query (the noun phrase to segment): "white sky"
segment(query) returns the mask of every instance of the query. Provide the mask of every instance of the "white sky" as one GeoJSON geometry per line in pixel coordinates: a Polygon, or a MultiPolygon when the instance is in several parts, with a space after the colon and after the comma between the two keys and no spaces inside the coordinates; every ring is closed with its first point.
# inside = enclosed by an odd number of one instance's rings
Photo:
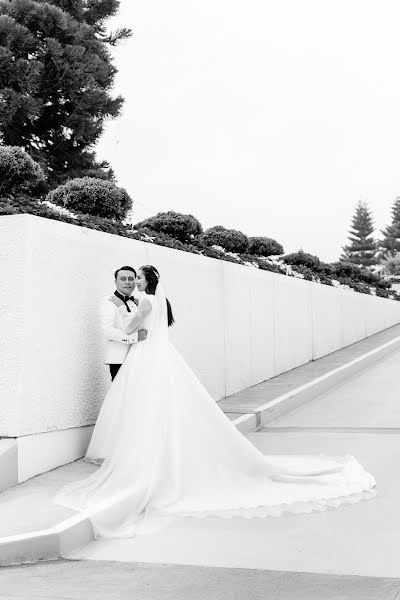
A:
{"type": "Polygon", "coordinates": [[[119,180],[136,202],[136,220],[167,209],[195,215],[206,228],[216,224],[239,229],[250,235],[264,235],[277,239],[288,252],[301,248],[329,261],[337,259],[345,242],[356,202],[360,199],[368,200],[378,230],[389,222],[391,205],[400,191],[400,5],[399,1],[342,0],[122,0],[120,13],[113,25],[130,27],[135,34],[114,53],[119,72],[115,90],[126,98],[122,116],[108,125],[98,148],[99,157],[109,159],[119,180]]]}

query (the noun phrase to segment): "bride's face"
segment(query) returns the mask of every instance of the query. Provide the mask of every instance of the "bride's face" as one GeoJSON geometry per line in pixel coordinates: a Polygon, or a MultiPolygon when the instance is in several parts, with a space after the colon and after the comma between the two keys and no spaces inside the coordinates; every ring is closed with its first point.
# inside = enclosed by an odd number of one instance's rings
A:
{"type": "Polygon", "coordinates": [[[148,283],[143,272],[144,271],[139,270],[136,280],[137,290],[141,292],[143,292],[146,290],[148,283]]]}

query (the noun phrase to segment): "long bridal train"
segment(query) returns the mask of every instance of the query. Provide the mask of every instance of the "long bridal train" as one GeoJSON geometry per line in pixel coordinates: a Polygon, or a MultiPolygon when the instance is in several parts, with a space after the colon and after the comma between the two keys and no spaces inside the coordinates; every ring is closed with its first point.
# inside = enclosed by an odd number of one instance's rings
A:
{"type": "Polygon", "coordinates": [[[96,538],[125,537],[152,530],[167,517],[197,516],[248,517],[280,516],[283,512],[300,513],[322,510],[374,496],[375,479],[351,456],[329,458],[321,456],[264,456],[228,420],[168,339],[165,295],[159,283],[155,295],[146,295],[134,320],[131,316],[129,325],[148,329],[148,339],[133,346],[106,396],[85,459],[102,465],[89,478],[66,486],[57,495],[55,502],[79,511],[89,511],[96,538]]]}

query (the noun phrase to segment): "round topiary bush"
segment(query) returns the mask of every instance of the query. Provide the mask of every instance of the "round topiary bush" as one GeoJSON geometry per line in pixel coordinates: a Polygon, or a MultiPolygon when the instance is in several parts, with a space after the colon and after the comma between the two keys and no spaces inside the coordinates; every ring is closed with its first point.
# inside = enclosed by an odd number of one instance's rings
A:
{"type": "Polygon", "coordinates": [[[323,262],[324,261],[320,261],[320,266],[319,264],[318,271],[319,275],[323,278],[328,277],[332,278],[334,275],[334,268],[332,264],[323,262]]]}
{"type": "Polygon", "coordinates": [[[215,226],[210,228],[202,235],[201,240],[204,245],[208,246],[212,246],[216,245],[221,247],[230,252],[241,253],[246,253],[249,248],[249,240],[246,235],[239,231],[231,229],[227,229],[221,226],[215,226]]]}
{"type": "Polygon", "coordinates": [[[160,213],[139,223],[135,224],[135,229],[149,228],[151,230],[166,234],[178,240],[183,243],[189,242],[192,238],[201,234],[203,230],[199,221],[191,214],[183,214],[169,211],[164,213],[160,213]]]}
{"type": "Polygon", "coordinates": [[[351,278],[355,281],[363,282],[373,287],[377,287],[386,288],[390,287],[390,283],[378,274],[374,273],[370,270],[359,266],[353,263],[340,262],[333,263],[334,273],[336,278],[347,277],[351,278]]]}
{"type": "Polygon", "coordinates": [[[29,154],[22,148],[17,146],[0,146],[0,196],[4,196],[9,194],[14,195],[22,192],[26,192],[44,182],[45,178],[43,171],[39,164],[33,160],[29,154]]]}
{"type": "Polygon", "coordinates": [[[332,264],[334,271],[334,275],[337,279],[344,278],[351,278],[354,280],[360,280],[361,276],[361,269],[353,263],[348,263],[340,261],[332,264]]]}
{"type": "Polygon", "coordinates": [[[120,221],[125,218],[132,205],[132,201],[125,189],[117,187],[113,182],[98,178],[85,177],[73,179],[51,191],[45,199],[50,202],[76,212],[120,221]]]}
{"type": "Polygon", "coordinates": [[[288,264],[293,265],[297,265],[307,267],[312,270],[318,270],[320,266],[321,262],[317,256],[306,253],[300,249],[298,252],[287,255],[283,257],[283,261],[288,264]]]}
{"type": "Polygon", "coordinates": [[[282,255],[284,252],[283,246],[275,240],[271,238],[263,237],[249,237],[249,247],[248,252],[251,254],[266,257],[276,255],[282,255]]]}

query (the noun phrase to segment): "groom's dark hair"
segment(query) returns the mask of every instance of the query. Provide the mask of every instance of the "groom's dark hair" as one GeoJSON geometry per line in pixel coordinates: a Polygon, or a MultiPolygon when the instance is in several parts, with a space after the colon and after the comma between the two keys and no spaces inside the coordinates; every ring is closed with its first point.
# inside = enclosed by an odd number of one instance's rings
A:
{"type": "Polygon", "coordinates": [[[116,270],[114,275],[116,280],[119,272],[119,271],[124,270],[128,270],[133,272],[136,278],[137,274],[135,270],[135,269],[130,266],[125,266],[121,267],[117,270],[116,270]]]}

